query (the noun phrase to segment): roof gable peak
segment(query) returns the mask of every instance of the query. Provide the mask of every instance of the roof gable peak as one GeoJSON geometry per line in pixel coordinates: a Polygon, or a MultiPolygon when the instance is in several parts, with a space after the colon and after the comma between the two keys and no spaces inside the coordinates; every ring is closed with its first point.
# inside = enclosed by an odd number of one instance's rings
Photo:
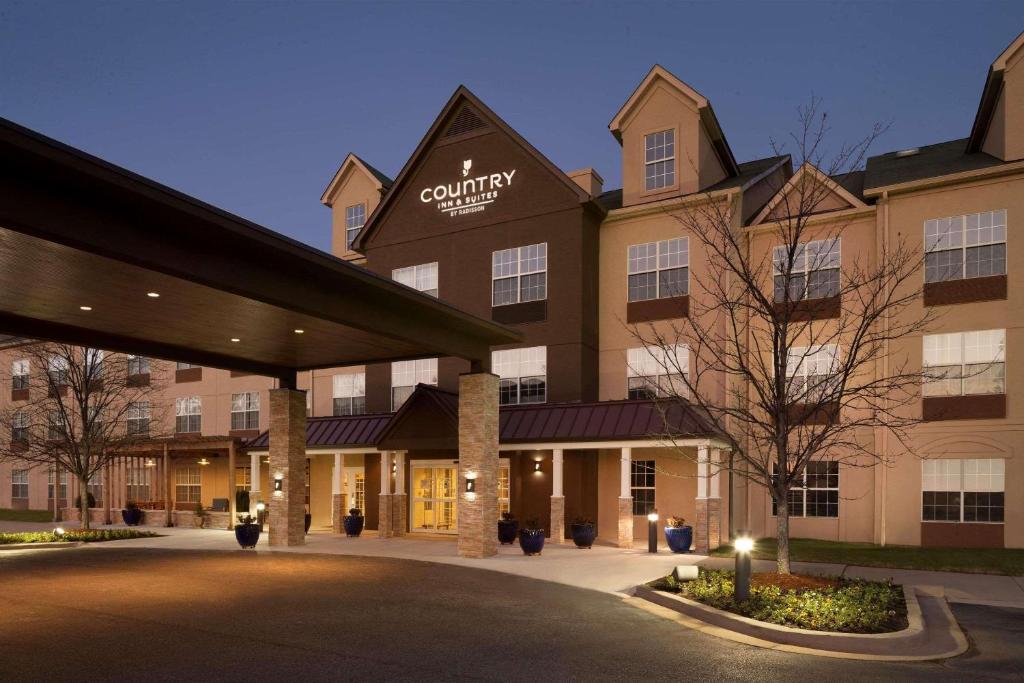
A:
{"type": "MultiPolygon", "coordinates": [[[[800,188],[806,177],[827,188],[830,193],[835,195],[848,204],[850,208],[865,208],[867,204],[844,187],[832,177],[827,175],[809,161],[805,161],[777,192],[773,195],[771,199],[761,210],[749,225],[756,225],[773,220],[773,214],[781,202],[793,191],[800,188]]],[[[821,198],[809,213],[818,213],[815,209],[821,203],[821,198]]]]}
{"type": "Polygon", "coordinates": [[[391,180],[381,172],[350,151],[345,157],[341,164],[322,194],[320,201],[328,207],[332,206],[334,199],[344,180],[350,170],[355,170],[366,175],[379,191],[383,192],[390,186],[391,180]]]}

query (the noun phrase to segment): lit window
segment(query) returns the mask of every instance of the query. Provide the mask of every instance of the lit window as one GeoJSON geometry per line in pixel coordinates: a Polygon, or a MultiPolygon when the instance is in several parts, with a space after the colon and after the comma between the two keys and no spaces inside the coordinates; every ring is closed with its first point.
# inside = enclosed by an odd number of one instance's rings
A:
{"type": "Polygon", "coordinates": [[[946,522],[987,522],[1002,523],[1004,518],[1005,464],[1003,459],[935,459],[922,462],[922,520],[946,522]]]}
{"type": "Polygon", "coordinates": [[[835,393],[838,389],[837,381],[839,368],[838,346],[834,344],[806,347],[790,347],[787,361],[788,397],[794,404],[813,404],[827,401],[835,397],[835,393]]]}
{"type": "Polygon", "coordinates": [[[631,494],[633,502],[633,515],[647,515],[655,510],[655,460],[631,460],[631,494]]]}
{"type": "Polygon", "coordinates": [[[152,468],[148,468],[144,467],[131,467],[127,469],[126,476],[127,499],[131,501],[148,501],[151,497],[151,488],[152,468]]]}
{"type": "Polygon", "coordinates": [[[337,416],[350,415],[358,415],[366,413],[365,396],[365,373],[352,373],[333,375],[333,415],[337,416]]]}
{"type": "MultiPolygon", "coordinates": [[[[791,517],[838,517],[839,497],[839,463],[834,461],[813,461],[808,463],[797,485],[793,486],[789,491],[787,508],[791,517]]],[[[773,463],[772,471],[773,479],[778,477],[778,466],[773,463]]],[[[778,511],[776,502],[772,500],[772,515],[776,516],[778,511]]]]}
{"type": "Polygon", "coordinates": [[[392,279],[400,283],[432,296],[438,297],[438,262],[422,264],[392,270],[392,279]]]}
{"type": "Polygon", "coordinates": [[[504,350],[492,352],[492,371],[499,376],[499,401],[501,405],[536,403],[543,403],[546,399],[546,346],[504,350]]]}
{"type": "Polygon", "coordinates": [[[681,344],[665,348],[656,346],[632,348],[627,350],[627,378],[628,398],[633,400],[672,397],[687,397],[689,393],[685,380],[689,375],[689,351],[687,345],[681,344]]]}
{"type": "Polygon", "coordinates": [[[437,358],[408,361],[393,362],[391,366],[392,372],[391,384],[392,388],[392,410],[398,410],[413,392],[417,384],[438,385],[437,358]]]}
{"type": "Polygon", "coordinates": [[[500,520],[502,514],[510,511],[510,465],[507,459],[502,458],[499,462],[499,471],[497,495],[498,499],[498,517],[500,520]]]}
{"type": "Polygon", "coordinates": [[[232,394],[231,411],[231,430],[254,430],[259,428],[260,396],[259,392],[246,392],[232,394]]]}
{"type": "Polygon", "coordinates": [[[12,490],[11,497],[15,499],[27,499],[29,496],[29,471],[25,469],[12,470],[12,490]]]}
{"type": "Polygon", "coordinates": [[[936,282],[968,278],[1002,275],[1006,273],[1006,241],[1007,211],[999,210],[928,220],[924,223],[926,257],[925,268],[925,282],[936,282]]]}
{"type": "Polygon", "coordinates": [[[29,380],[30,362],[26,359],[17,360],[12,363],[12,387],[14,390],[27,389],[29,386],[29,380]]]}
{"type": "Polygon", "coordinates": [[[788,300],[818,299],[838,296],[840,284],[841,244],[840,238],[827,239],[798,244],[794,250],[792,264],[789,263],[789,252],[787,246],[776,246],[773,252],[774,299],[777,303],[787,301],[787,280],[788,282],[788,300]],[[786,272],[789,267],[788,279],[786,272]]]}
{"type": "Polygon", "coordinates": [[[628,301],[632,302],[688,295],[688,237],[683,237],[628,246],[628,301]]]}
{"type": "Polygon", "coordinates": [[[177,398],[175,403],[176,425],[176,432],[181,433],[197,433],[201,431],[201,398],[197,396],[177,398]]]}
{"type": "Polygon", "coordinates": [[[366,205],[361,203],[345,207],[346,250],[351,250],[355,239],[365,223],[366,215],[366,205]]]}
{"type": "Polygon", "coordinates": [[[201,502],[201,468],[197,466],[193,467],[179,467],[175,472],[176,496],[176,502],[181,503],[197,503],[201,502]]]}
{"type": "Polygon", "coordinates": [[[547,299],[547,243],[525,246],[492,252],[492,306],[498,306],[547,299]]]}
{"type": "Polygon", "coordinates": [[[922,389],[924,396],[950,396],[1005,393],[1005,330],[988,330],[923,336],[923,361],[925,378],[922,389]]]}
{"type": "Polygon", "coordinates": [[[236,469],[235,484],[236,488],[247,489],[251,489],[251,467],[247,466],[238,466],[236,469]]]}
{"type": "Polygon", "coordinates": [[[149,401],[137,401],[128,403],[126,420],[128,435],[149,435],[151,413],[151,407],[149,401]]]}
{"type": "Polygon", "coordinates": [[[673,186],[675,182],[675,151],[674,130],[671,129],[645,135],[645,188],[649,191],[673,186]]]}
{"type": "Polygon", "coordinates": [[[150,374],[150,361],[148,357],[133,355],[128,355],[128,375],[131,376],[150,374]]]}

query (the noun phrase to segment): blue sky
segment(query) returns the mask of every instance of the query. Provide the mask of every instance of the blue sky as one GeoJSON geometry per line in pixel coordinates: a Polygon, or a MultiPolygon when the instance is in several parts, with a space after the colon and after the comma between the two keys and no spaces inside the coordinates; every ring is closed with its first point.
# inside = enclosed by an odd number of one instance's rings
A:
{"type": "Polygon", "coordinates": [[[830,113],[834,143],[862,137],[877,120],[893,124],[874,150],[879,152],[967,136],[988,65],[1024,27],[1024,2],[843,2],[741,3],[579,2],[415,2],[16,2],[0,0],[0,115],[318,247],[329,248],[329,213],[318,198],[347,151],[354,151],[390,175],[396,174],[453,90],[463,82],[563,170],[595,166],[612,189],[620,184],[619,149],[606,124],[653,63],[661,63],[710,99],[739,161],[768,155],[770,136],[781,138],[795,127],[794,107],[816,94],[830,113]]]}

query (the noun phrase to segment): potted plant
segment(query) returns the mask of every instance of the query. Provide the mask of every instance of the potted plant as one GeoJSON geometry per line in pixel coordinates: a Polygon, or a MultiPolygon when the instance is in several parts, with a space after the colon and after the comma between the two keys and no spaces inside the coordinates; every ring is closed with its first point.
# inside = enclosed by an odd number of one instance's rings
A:
{"type": "Polygon", "coordinates": [[[518,522],[515,517],[511,512],[503,512],[497,523],[498,527],[498,540],[503,545],[510,545],[514,543],[516,539],[518,530],[518,522]]]}
{"type": "Polygon", "coordinates": [[[204,523],[205,516],[205,512],[202,506],[202,504],[197,502],[194,511],[193,523],[195,528],[202,528],[204,523]]]}
{"type": "Polygon", "coordinates": [[[261,531],[260,526],[252,516],[248,514],[241,514],[239,517],[239,522],[235,527],[235,536],[237,541],[242,548],[254,548],[258,541],[261,531]]]}
{"type": "Polygon", "coordinates": [[[693,527],[685,524],[685,519],[681,517],[670,516],[666,518],[666,525],[664,529],[666,540],[672,552],[679,553],[689,553],[693,538],[693,527]]]}
{"type": "Polygon", "coordinates": [[[519,532],[519,540],[520,546],[526,556],[540,555],[543,549],[545,538],[545,530],[539,526],[539,521],[535,519],[531,519],[526,522],[524,526],[519,532]]]}
{"type": "Polygon", "coordinates": [[[576,547],[584,549],[590,549],[596,537],[596,527],[591,519],[584,517],[577,517],[571,525],[571,534],[576,547]]]}
{"type": "Polygon", "coordinates": [[[125,508],[121,512],[124,523],[128,526],[136,526],[141,523],[143,516],[143,512],[134,501],[128,501],[125,508]]]}
{"type": "Polygon", "coordinates": [[[348,537],[359,537],[362,531],[364,524],[364,517],[360,508],[351,508],[348,515],[343,517],[343,526],[348,537]]]}

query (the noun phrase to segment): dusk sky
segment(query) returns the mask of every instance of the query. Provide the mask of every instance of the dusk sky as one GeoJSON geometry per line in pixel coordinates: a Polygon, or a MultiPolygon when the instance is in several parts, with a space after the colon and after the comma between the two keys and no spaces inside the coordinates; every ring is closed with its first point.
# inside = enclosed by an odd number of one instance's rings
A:
{"type": "Polygon", "coordinates": [[[464,83],[563,170],[592,166],[604,176],[606,188],[620,187],[620,151],[606,125],[653,63],[660,63],[710,99],[739,162],[769,155],[770,137],[782,138],[795,127],[795,107],[815,94],[833,118],[833,142],[863,137],[877,120],[893,124],[874,153],[968,136],[988,66],[1024,27],[1024,2],[675,3],[479,3],[51,2],[0,0],[0,115],[322,249],[329,249],[329,211],[319,203],[320,194],[347,152],[354,151],[389,175],[396,175],[454,89],[464,83]]]}

